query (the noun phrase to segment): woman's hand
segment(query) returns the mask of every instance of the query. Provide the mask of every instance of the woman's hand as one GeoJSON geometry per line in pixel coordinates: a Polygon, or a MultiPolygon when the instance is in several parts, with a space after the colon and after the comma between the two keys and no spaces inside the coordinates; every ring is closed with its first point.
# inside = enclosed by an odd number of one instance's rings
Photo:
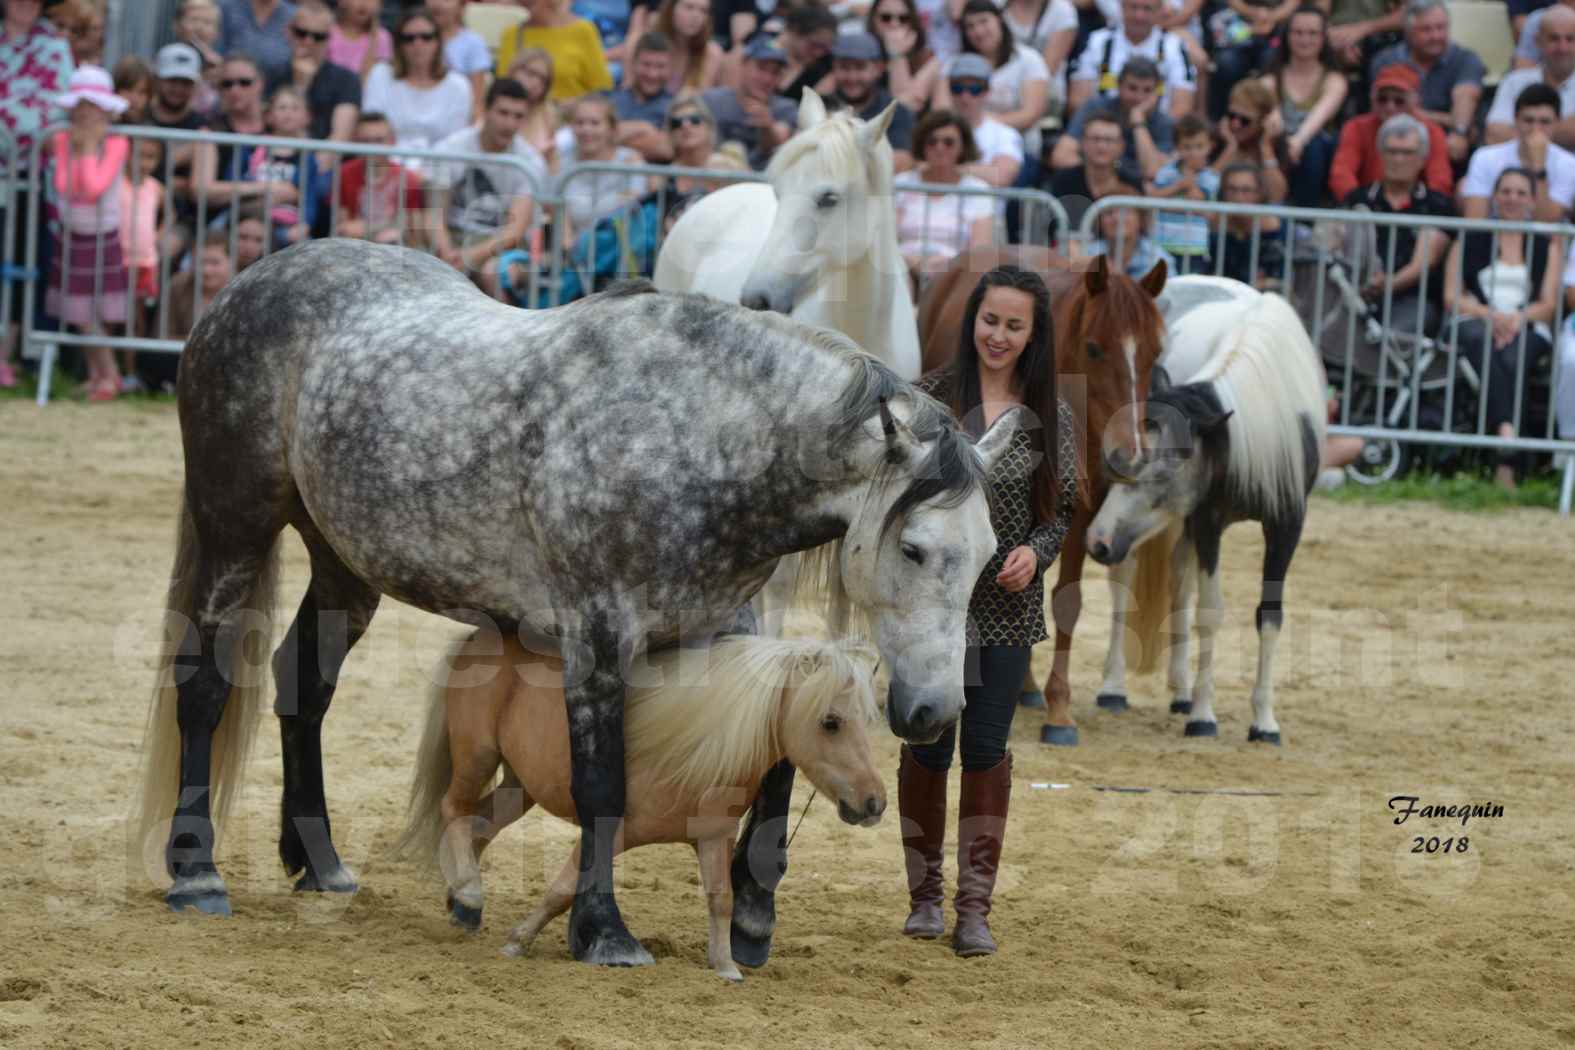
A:
{"type": "Polygon", "coordinates": [[[1494,311],[1491,316],[1494,349],[1503,350],[1513,342],[1523,323],[1523,317],[1520,311],[1505,313],[1494,311]]]}
{"type": "Polygon", "coordinates": [[[1269,142],[1281,136],[1284,131],[1284,124],[1280,108],[1277,106],[1269,110],[1268,114],[1263,119],[1263,138],[1269,142]]]}
{"type": "Polygon", "coordinates": [[[1037,557],[1030,547],[1023,545],[1015,548],[1009,553],[1001,570],[995,580],[1004,590],[1015,593],[1023,590],[1030,584],[1037,570],[1037,557]]]}
{"type": "Polygon", "coordinates": [[[1299,166],[1306,143],[1298,136],[1288,138],[1286,144],[1288,160],[1292,166],[1299,166]]]}
{"type": "Polygon", "coordinates": [[[893,60],[907,57],[917,44],[917,34],[911,26],[905,24],[901,24],[884,30],[881,35],[889,58],[893,60]]]}

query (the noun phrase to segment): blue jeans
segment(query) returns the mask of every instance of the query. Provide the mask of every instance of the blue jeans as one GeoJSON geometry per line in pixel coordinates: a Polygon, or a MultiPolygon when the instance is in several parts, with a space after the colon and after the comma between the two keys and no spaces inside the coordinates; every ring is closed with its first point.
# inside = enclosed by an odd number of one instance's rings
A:
{"type": "Polygon", "coordinates": [[[1297,207],[1312,208],[1319,207],[1324,196],[1328,176],[1337,145],[1335,138],[1326,130],[1321,130],[1307,142],[1302,154],[1301,161],[1287,172],[1289,187],[1289,203],[1297,207]]]}

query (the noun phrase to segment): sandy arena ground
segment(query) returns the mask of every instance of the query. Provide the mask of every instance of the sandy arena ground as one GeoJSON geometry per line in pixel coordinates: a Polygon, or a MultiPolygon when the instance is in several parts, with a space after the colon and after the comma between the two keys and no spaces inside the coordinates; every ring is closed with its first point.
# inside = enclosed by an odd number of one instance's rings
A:
{"type": "MultiPolygon", "coordinates": [[[[280,777],[277,732],[264,724],[242,802],[219,855],[237,913],[230,921],[173,916],[125,846],[123,819],[130,808],[182,466],[172,405],[33,406],[0,401],[0,633],[6,650],[0,741],[0,1047],[557,1047],[1111,1047],[1132,1048],[1487,1047],[1525,1049],[1575,1046],[1575,736],[1572,731],[1575,526],[1543,511],[1471,517],[1424,506],[1372,510],[1317,501],[1290,582],[1278,677],[1283,750],[1246,744],[1260,537],[1244,525],[1226,540],[1227,628],[1221,633],[1218,741],[1185,741],[1157,676],[1135,682],[1133,711],[1117,717],[1093,709],[1107,608],[1103,585],[1092,588],[1073,671],[1085,744],[1074,751],[1041,748],[1031,712],[1015,726],[1016,782],[994,923],[1002,954],[962,963],[944,943],[907,941],[895,802],[896,741],[882,731],[877,742],[893,800],[887,821],[874,831],[843,826],[825,800],[815,801],[793,848],[772,963],[730,988],[705,969],[705,913],[691,852],[679,846],[644,849],[620,862],[620,904],[659,964],[638,972],[597,971],[570,960],[559,920],[524,961],[501,958],[497,949],[561,861],[573,830],[533,812],[488,854],[487,925],[469,939],[446,924],[440,884],[387,854],[399,828],[431,667],[460,626],[387,602],[348,666],[325,731],[329,795],[340,851],[363,879],[353,899],[292,896],[275,858],[280,777]],[[1498,801],[1504,817],[1470,822],[1466,854],[1412,854],[1414,835],[1460,836],[1450,821],[1394,823],[1386,801],[1403,793],[1434,802],[1498,801]],[[1285,791],[1286,797],[1100,792],[1095,785],[1285,791]]],[[[306,581],[304,554],[291,534],[280,606],[293,611],[306,581]]]]}

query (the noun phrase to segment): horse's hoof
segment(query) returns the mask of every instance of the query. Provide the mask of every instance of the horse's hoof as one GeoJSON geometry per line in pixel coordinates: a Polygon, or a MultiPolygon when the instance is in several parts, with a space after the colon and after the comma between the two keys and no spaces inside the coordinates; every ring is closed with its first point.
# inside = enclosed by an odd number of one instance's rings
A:
{"type": "Polygon", "coordinates": [[[503,946],[500,950],[500,954],[509,958],[519,958],[524,956],[526,948],[517,942],[511,941],[503,946]]]}
{"type": "Polygon", "coordinates": [[[232,913],[226,888],[221,878],[214,871],[177,879],[166,894],[166,902],[171,911],[179,913],[189,909],[203,914],[229,917],[232,913]]]}
{"type": "Polygon", "coordinates": [[[1045,724],[1040,727],[1040,742],[1045,745],[1065,747],[1074,747],[1079,745],[1079,734],[1077,726],[1070,726],[1045,724]]]}
{"type": "Polygon", "coordinates": [[[1249,727],[1248,740],[1250,742],[1271,744],[1275,746],[1281,746],[1281,735],[1279,731],[1261,731],[1255,727],[1249,727]]]}
{"type": "Polygon", "coordinates": [[[1170,704],[1169,711],[1173,714],[1190,714],[1192,709],[1192,702],[1188,699],[1173,699],[1170,704]]]}
{"type": "Polygon", "coordinates": [[[1046,705],[1046,700],[1042,691],[1025,691],[1020,693],[1018,702],[1020,707],[1032,709],[1044,709],[1046,705]]]}
{"type": "Polygon", "coordinates": [[[451,924],[470,932],[477,932],[481,926],[482,910],[480,906],[472,907],[459,901],[454,895],[450,894],[447,899],[447,905],[451,924]]]}
{"type": "Polygon", "coordinates": [[[1218,733],[1217,721],[1188,721],[1185,726],[1184,737],[1216,737],[1218,733]]]}
{"type": "Polygon", "coordinates": [[[723,980],[733,984],[742,983],[744,979],[743,974],[735,968],[727,971],[720,970],[716,971],[723,980]]]}
{"type": "Polygon", "coordinates": [[[649,966],[654,964],[654,957],[625,930],[610,930],[601,932],[587,945],[573,952],[577,960],[592,965],[622,967],[649,966]]]}
{"type": "Polygon", "coordinates": [[[325,892],[354,894],[358,889],[358,883],[348,868],[340,865],[320,876],[313,868],[308,867],[305,872],[296,882],[293,888],[295,892],[325,892]]]}
{"type": "Polygon", "coordinates": [[[1096,704],[1100,709],[1115,713],[1126,712],[1129,708],[1128,700],[1125,694],[1105,693],[1096,695],[1096,704]]]}

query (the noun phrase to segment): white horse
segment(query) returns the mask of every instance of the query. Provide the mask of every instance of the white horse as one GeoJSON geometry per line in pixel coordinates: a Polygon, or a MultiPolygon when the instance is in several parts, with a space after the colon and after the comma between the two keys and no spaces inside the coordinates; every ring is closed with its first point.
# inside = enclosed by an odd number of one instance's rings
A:
{"type": "Polygon", "coordinates": [[[914,304],[896,235],[892,153],[885,135],[895,113],[895,102],[869,123],[843,111],[830,117],[816,92],[805,90],[799,111],[797,134],[778,149],[767,171],[771,184],[741,183],[710,192],[685,211],[663,243],[653,277],[661,291],[697,291],[725,301],[787,314],[804,323],[840,331],[908,381],[918,378],[921,359],[914,304]]]}
{"type": "MultiPolygon", "coordinates": [[[[1284,581],[1299,538],[1325,440],[1325,377],[1321,362],[1295,310],[1279,295],[1263,294],[1251,299],[1200,304],[1177,323],[1177,332],[1203,363],[1172,388],[1167,371],[1157,368],[1147,404],[1146,445],[1130,454],[1106,449],[1115,483],[1087,533],[1090,554],[1102,564],[1119,565],[1135,550],[1150,551],[1170,564],[1158,593],[1139,594],[1140,604],[1170,611],[1169,681],[1173,712],[1189,713],[1186,736],[1215,736],[1213,642],[1224,613],[1219,580],[1220,544],[1224,528],[1238,520],[1260,521],[1266,540],[1261,599],[1256,616],[1260,645],[1249,741],[1280,744],[1280,729],[1273,713],[1272,662],[1281,623],[1284,581]],[[1188,689],[1189,600],[1193,579],[1199,582],[1197,613],[1199,659],[1196,685],[1188,689]]],[[[1139,639],[1147,656],[1158,654],[1158,630],[1139,639]]]]}

